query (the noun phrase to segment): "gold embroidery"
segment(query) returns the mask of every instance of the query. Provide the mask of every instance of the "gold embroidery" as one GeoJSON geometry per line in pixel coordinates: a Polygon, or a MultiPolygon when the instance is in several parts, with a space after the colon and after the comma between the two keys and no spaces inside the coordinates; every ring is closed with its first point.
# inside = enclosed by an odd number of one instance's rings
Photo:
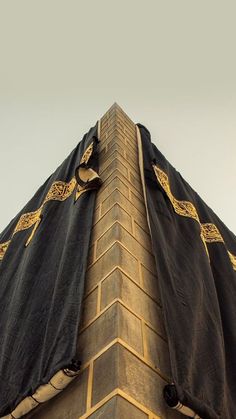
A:
{"type": "Polygon", "coordinates": [[[66,183],[61,181],[57,181],[52,184],[47,194],[43,204],[50,200],[56,200],[63,201],[67,199],[72,193],[74,190],[76,184],[76,180],[74,176],[70,181],[71,182],[66,183]]]}
{"type": "MultiPolygon", "coordinates": [[[[0,260],[2,260],[9,245],[13,236],[18,232],[29,228],[33,226],[34,227],[25,245],[27,247],[34,235],[40,223],[41,219],[41,214],[44,206],[47,202],[52,200],[63,201],[70,197],[74,190],[77,183],[75,177],[71,177],[73,178],[68,182],[58,181],[53,182],[40,208],[35,211],[23,214],[20,218],[13,232],[12,236],[10,240],[4,243],[0,243],[0,260]]],[[[88,162],[93,152],[93,141],[87,148],[84,153],[81,159],[80,164],[88,162]]],[[[76,201],[81,195],[81,194],[91,189],[96,189],[91,187],[89,188],[85,188],[81,190],[78,189],[76,193],[76,201]]]]}
{"type": "Polygon", "coordinates": [[[227,251],[230,259],[233,266],[233,268],[236,272],[236,256],[231,253],[232,252],[227,251]]]}
{"type": "Polygon", "coordinates": [[[32,231],[30,235],[25,244],[25,247],[27,247],[31,241],[41,221],[41,218],[39,218],[36,222],[32,231]]]}
{"type": "MultiPolygon", "coordinates": [[[[196,220],[200,227],[200,236],[202,240],[205,247],[207,253],[209,258],[209,255],[206,243],[221,242],[225,244],[222,236],[218,229],[214,224],[210,223],[201,223],[196,209],[192,203],[188,201],[180,201],[176,199],[173,195],[171,191],[168,175],[157,166],[153,165],[154,172],[160,184],[165,191],[176,213],[179,215],[191,218],[196,220]]],[[[236,256],[232,254],[227,250],[229,257],[235,271],[236,271],[236,256]]]]}
{"type": "Polygon", "coordinates": [[[74,190],[76,185],[76,180],[74,176],[69,182],[57,181],[53,182],[40,208],[35,211],[23,214],[20,218],[14,230],[11,238],[8,242],[0,244],[0,260],[2,260],[8,247],[10,243],[12,238],[17,232],[25,230],[33,226],[34,227],[25,245],[26,247],[30,243],[41,220],[41,214],[44,206],[48,201],[53,200],[63,201],[67,199],[71,195],[74,190]]]}
{"type": "Polygon", "coordinates": [[[39,209],[33,212],[26,213],[21,216],[17,224],[13,233],[13,235],[19,231],[21,231],[29,228],[35,224],[40,218],[41,213],[43,208],[43,204],[39,209]]]}
{"type": "Polygon", "coordinates": [[[85,192],[89,191],[90,190],[94,190],[98,188],[96,187],[82,187],[79,185],[76,191],[75,199],[75,203],[81,195],[85,192]]]}
{"type": "Polygon", "coordinates": [[[93,152],[93,141],[87,148],[83,155],[81,159],[80,164],[84,163],[87,164],[93,152]]]}
{"type": "Polygon", "coordinates": [[[173,195],[171,191],[168,176],[160,169],[156,166],[154,164],[154,170],[157,178],[159,182],[165,191],[173,206],[176,213],[182,216],[189,217],[194,219],[199,222],[199,218],[196,209],[192,203],[188,201],[178,201],[173,195]]]}
{"type": "Polygon", "coordinates": [[[10,239],[9,241],[2,243],[0,243],[0,260],[2,260],[8,247],[10,243],[10,239]]]}
{"type": "Polygon", "coordinates": [[[218,229],[214,224],[208,223],[203,223],[205,224],[201,224],[201,228],[205,241],[209,243],[216,242],[224,242],[223,238],[220,233],[218,229]]]}

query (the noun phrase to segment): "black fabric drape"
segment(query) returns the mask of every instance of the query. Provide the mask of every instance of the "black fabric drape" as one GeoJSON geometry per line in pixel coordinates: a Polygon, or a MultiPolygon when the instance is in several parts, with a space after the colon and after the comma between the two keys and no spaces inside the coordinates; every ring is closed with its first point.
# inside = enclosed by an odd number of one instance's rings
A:
{"type": "MultiPolygon", "coordinates": [[[[177,393],[179,402],[189,407],[203,419],[232,419],[236,417],[236,264],[236,238],[223,223],[151,142],[150,132],[143,126],[137,123],[141,136],[147,204],[154,253],[155,257],[170,353],[172,377],[177,393]],[[198,215],[199,219],[187,215],[185,201],[191,202],[198,215]],[[153,167],[158,173],[167,175],[171,192],[158,179],[153,167]]],[[[193,206],[189,206],[188,210],[194,214],[193,206]]]]}
{"type": "MultiPolygon", "coordinates": [[[[75,356],[78,327],[81,314],[81,303],[83,294],[85,274],[95,200],[96,191],[92,190],[84,193],[75,201],[76,184],[75,172],[86,149],[98,133],[98,122],[85,136],[68,157],[48,179],[24,208],[12,221],[0,236],[0,244],[11,241],[0,263],[0,416],[6,415],[14,409],[17,404],[27,396],[33,394],[40,384],[47,383],[57,371],[69,365],[75,356]],[[53,183],[59,181],[72,185],[68,193],[65,185],[66,199],[60,201],[56,199],[58,191],[43,206],[40,223],[27,247],[25,246],[35,225],[12,234],[22,214],[36,211],[43,203],[47,194],[53,183]]],[[[98,170],[98,156],[95,145],[92,156],[93,169],[98,170]]],[[[63,185],[58,184],[59,192],[63,185]]],[[[15,187],[19,187],[16,182],[15,187]]]]}

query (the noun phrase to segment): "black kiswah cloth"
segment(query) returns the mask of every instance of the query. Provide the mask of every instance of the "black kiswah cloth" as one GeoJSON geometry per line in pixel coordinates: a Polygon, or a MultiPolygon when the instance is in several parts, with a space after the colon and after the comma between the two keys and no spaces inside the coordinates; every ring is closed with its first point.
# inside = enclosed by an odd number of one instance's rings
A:
{"type": "Polygon", "coordinates": [[[204,202],[152,143],[149,131],[142,124],[137,124],[137,133],[139,142],[140,164],[152,243],[158,276],[166,331],[169,345],[171,365],[172,381],[164,390],[164,396],[169,406],[177,409],[190,417],[209,419],[236,419],[236,248],[236,237],[204,202]]]}
{"type": "Polygon", "coordinates": [[[98,170],[98,123],[84,135],[82,140],[67,158],[39,189],[23,209],[10,223],[0,236],[0,405],[0,417],[16,412],[15,417],[19,417],[37,405],[43,397],[39,390],[50,381],[62,389],[78,371],[80,363],[76,355],[76,347],[80,318],[85,276],[95,202],[96,190],[98,182],[89,189],[89,181],[84,183],[84,188],[77,183],[76,174],[81,163],[94,175],[98,170]]]}

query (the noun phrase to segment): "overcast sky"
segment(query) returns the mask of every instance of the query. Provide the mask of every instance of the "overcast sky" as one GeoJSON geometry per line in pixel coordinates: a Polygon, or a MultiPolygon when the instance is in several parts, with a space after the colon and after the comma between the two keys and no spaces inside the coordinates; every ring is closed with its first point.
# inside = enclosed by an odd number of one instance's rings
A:
{"type": "Polygon", "coordinates": [[[147,126],[156,145],[232,231],[236,234],[236,117],[236,57],[235,50],[236,28],[236,1],[182,0],[101,0],[97,1],[53,0],[0,0],[0,168],[1,190],[0,231],[4,228],[81,139],[83,135],[107,110],[116,101],[133,120],[147,126]]]}

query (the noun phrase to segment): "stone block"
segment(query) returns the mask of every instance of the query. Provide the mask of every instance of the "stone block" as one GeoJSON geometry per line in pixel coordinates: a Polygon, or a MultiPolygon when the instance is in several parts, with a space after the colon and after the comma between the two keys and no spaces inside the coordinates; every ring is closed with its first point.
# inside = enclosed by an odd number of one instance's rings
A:
{"type": "Polygon", "coordinates": [[[139,190],[142,195],[143,193],[142,187],[141,180],[140,176],[137,176],[136,172],[135,174],[130,168],[129,173],[129,179],[131,183],[135,186],[137,190],[139,190]]]}
{"type": "Polygon", "coordinates": [[[155,261],[154,256],[143,247],[127,230],[123,228],[124,227],[117,222],[111,226],[103,235],[103,236],[98,239],[97,244],[96,253],[97,257],[109,247],[113,243],[116,241],[120,242],[145,266],[149,267],[155,275],[156,270],[155,265],[155,261]]]}
{"type": "Polygon", "coordinates": [[[117,121],[120,126],[123,130],[123,131],[127,131],[132,138],[135,138],[136,134],[136,128],[134,123],[129,121],[126,116],[120,115],[122,114],[117,113],[117,121]]]}
{"type": "Polygon", "coordinates": [[[103,281],[102,280],[101,289],[101,310],[111,303],[114,299],[118,298],[122,299],[122,291],[123,275],[121,271],[117,268],[103,281]]]}
{"type": "Polygon", "coordinates": [[[147,250],[151,253],[153,253],[152,244],[150,234],[148,230],[148,233],[145,229],[146,225],[146,223],[144,223],[144,228],[138,224],[135,220],[134,225],[134,235],[135,237],[146,249],[147,250]]]}
{"type": "Polygon", "coordinates": [[[111,180],[105,182],[101,187],[98,192],[96,200],[96,206],[97,206],[105,200],[115,189],[119,189],[125,196],[129,196],[129,188],[125,181],[121,179],[120,180],[119,176],[115,176],[110,179],[111,180]]]}
{"type": "Polygon", "coordinates": [[[96,404],[115,389],[119,388],[142,405],[146,407],[157,415],[164,416],[166,413],[166,406],[162,394],[162,390],[166,382],[153,370],[120,344],[115,344],[104,353],[95,361],[94,370],[94,375],[92,399],[92,405],[96,404]],[[110,374],[106,374],[108,370],[110,374]]]}
{"type": "Polygon", "coordinates": [[[141,321],[120,304],[116,302],[97,318],[96,320],[80,333],[78,341],[78,346],[77,350],[80,360],[84,363],[88,362],[94,355],[116,338],[119,337],[134,349],[141,354],[143,354],[142,336],[141,329],[141,321]]]}
{"type": "Polygon", "coordinates": [[[148,415],[122,397],[118,395],[113,397],[109,400],[101,407],[88,417],[90,419],[148,419],[148,415]]]}
{"type": "Polygon", "coordinates": [[[132,152],[132,155],[131,156],[129,150],[127,150],[123,153],[125,153],[125,157],[129,164],[129,166],[133,171],[138,178],[140,178],[140,173],[138,159],[138,154],[135,156],[132,152]]]}
{"type": "MultiPolygon", "coordinates": [[[[139,198],[141,202],[143,202],[142,193],[142,191],[135,186],[135,185],[131,183],[128,177],[127,175],[127,177],[119,170],[119,166],[116,166],[118,167],[113,169],[115,170],[111,172],[108,178],[106,178],[104,184],[101,186],[104,186],[105,188],[106,182],[109,183],[115,178],[118,177],[130,191],[131,191],[139,198]]],[[[103,188],[101,188],[101,193],[103,190],[103,188]]]]}
{"type": "Polygon", "coordinates": [[[96,359],[94,363],[93,383],[92,392],[92,406],[96,405],[100,401],[104,398],[115,389],[119,387],[119,367],[120,363],[119,354],[119,345],[115,344],[96,359]]]}
{"type": "MultiPolygon", "coordinates": [[[[125,168],[131,171],[132,171],[132,175],[133,176],[129,175],[129,178],[132,184],[132,177],[138,179],[133,181],[136,183],[138,187],[142,188],[141,186],[139,170],[137,163],[132,156],[132,158],[130,158],[130,156],[123,150],[117,149],[119,145],[115,143],[113,147],[107,151],[107,153],[103,155],[102,163],[100,165],[100,169],[99,173],[103,181],[108,177],[109,173],[109,170],[108,172],[110,166],[114,160],[118,160],[125,168]],[[106,175],[104,177],[104,173],[105,171],[106,175]],[[110,152],[113,150],[113,153],[110,152]],[[109,157],[106,156],[109,154],[109,157]]],[[[126,175],[126,171],[121,165],[121,172],[125,175],[126,175]]]]}
{"type": "Polygon", "coordinates": [[[106,168],[102,171],[101,176],[102,181],[103,181],[109,178],[110,175],[117,169],[121,172],[123,176],[128,177],[128,170],[125,164],[118,158],[120,157],[115,157],[106,168]]]}
{"type": "Polygon", "coordinates": [[[131,232],[132,230],[131,216],[118,204],[114,204],[98,221],[94,226],[92,230],[92,234],[91,241],[92,243],[100,237],[103,236],[106,231],[113,225],[115,221],[119,221],[127,230],[131,232]]]}
{"type": "Polygon", "coordinates": [[[127,350],[121,346],[119,349],[119,360],[122,367],[119,371],[119,387],[127,394],[156,414],[161,416],[166,413],[166,406],[162,394],[162,389],[166,383],[156,372],[127,350]]]}
{"type": "MultiPolygon", "coordinates": [[[[124,156],[124,152],[122,150],[120,153],[120,151],[116,149],[114,151],[114,145],[113,148],[113,152],[108,158],[106,154],[106,159],[104,159],[102,165],[100,163],[100,169],[99,173],[102,179],[103,177],[103,173],[111,164],[114,160],[117,160],[122,163],[121,164],[126,166],[127,162],[124,156]]],[[[109,152],[111,150],[110,148],[109,152]]]]}
{"type": "Polygon", "coordinates": [[[118,304],[118,337],[119,337],[137,352],[141,355],[143,355],[143,346],[141,324],[141,320],[139,319],[121,304],[118,304]]]}
{"type": "Polygon", "coordinates": [[[102,202],[101,207],[101,213],[103,214],[107,212],[114,204],[114,202],[119,204],[122,207],[130,212],[130,215],[132,215],[130,211],[132,206],[130,201],[128,199],[127,194],[126,196],[117,188],[114,190],[113,190],[111,194],[102,202]]]}
{"type": "Polygon", "coordinates": [[[126,148],[129,152],[133,151],[132,152],[137,155],[138,150],[137,147],[136,141],[135,140],[134,142],[135,138],[125,127],[124,129],[124,133],[126,141],[126,148]]]}
{"type": "Polygon", "coordinates": [[[109,304],[116,298],[120,298],[124,303],[128,307],[152,326],[159,334],[165,337],[165,333],[162,312],[160,308],[156,302],[150,297],[137,285],[131,280],[122,272],[118,268],[110,274],[102,283],[101,300],[101,309],[105,308],[109,304]]]}
{"type": "Polygon", "coordinates": [[[117,316],[118,310],[118,303],[115,303],[84,330],[79,334],[78,342],[77,351],[79,358],[83,364],[87,362],[94,357],[94,355],[107,345],[113,340],[118,337],[118,320],[117,316]]]}
{"type": "Polygon", "coordinates": [[[103,254],[102,254],[96,262],[88,268],[85,286],[85,293],[86,293],[103,279],[114,269],[119,266],[129,275],[135,278],[139,279],[139,274],[138,261],[136,257],[131,254],[119,243],[115,243],[103,254]]]}
{"type": "Polygon", "coordinates": [[[111,126],[106,129],[105,137],[103,137],[100,145],[100,149],[103,149],[105,146],[108,150],[114,143],[119,143],[124,149],[126,145],[126,137],[124,132],[116,125],[117,126],[111,126]]]}
{"type": "Polygon", "coordinates": [[[115,151],[119,152],[120,156],[123,156],[121,157],[125,158],[125,151],[123,147],[119,144],[115,142],[107,151],[106,148],[101,157],[99,154],[100,168],[103,169],[104,165],[107,161],[112,156],[115,151]]]}
{"type": "Polygon", "coordinates": [[[117,418],[118,419],[117,412],[117,396],[114,396],[99,408],[93,413],[87,417],[89,418],[87,419],[115,419],[117,418]]]}
{"type": "Polygon", "coordinates": [[[94,211],[93,218],[93,226],[98,222],[101,217],[100,210],[101,212],[101,204],[97,205],[96,203],[96,207],[94,211]]]}
{"type": "Polygon", "coordinates": [[[146,209],[143,197],[136,193],[136,192],[133,188],[130,192],[130,199],[133,205],[146,217],[146,209]]]}
{"type": "Polygon", "coordinates": [[[141,272],[142,282],[144,290],[156,300],[160,306],[162,305],[158,279],[156,272],[155,273],[151,272],[149,268],[141,264],[141,272]]]}
{"type": "Polygon", "coordinates": [[[114,205],[114,202],[116,202],[123,208],[132,216],[135,221],[136,225],[137,223],[149,236],[149,230],[146,216],[139,211],[131,202],[128,195],[125,195],[117,188],[102,202],[101,207],[101,213],[103,214],[110,208],[114,205]]]}
{"type": "Polygon", "coordinates": [[[96,316],[97,310],[98,289],[97,287],[83,300],[82,307],[82,313],[80,327],[84,327],[96,316]]]}
{"type": "Polygon", "coordinates": [[[145,326],[145,332],[146,348],[147,352],[146,356],[155,367],[160,369],[167,377],[171,377],[170,364],[169,351],[167,342],[164,340],[156,333],[150,328],[146,325],[145,326]]]}

